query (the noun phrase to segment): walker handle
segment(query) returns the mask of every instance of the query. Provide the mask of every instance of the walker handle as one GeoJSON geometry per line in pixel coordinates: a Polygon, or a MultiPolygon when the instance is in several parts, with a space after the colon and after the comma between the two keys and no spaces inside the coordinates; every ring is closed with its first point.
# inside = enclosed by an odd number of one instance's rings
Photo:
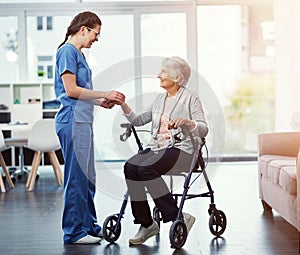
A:
{"type": "Polygon", "coordinates": [[[126,131],[121,135],[120,136],[120,140],[124,142],[125,141],[131,136],[132,130],[132,125],[129,123],[124,123],[120,125],[122,128],[126,128],[126,131]]]}

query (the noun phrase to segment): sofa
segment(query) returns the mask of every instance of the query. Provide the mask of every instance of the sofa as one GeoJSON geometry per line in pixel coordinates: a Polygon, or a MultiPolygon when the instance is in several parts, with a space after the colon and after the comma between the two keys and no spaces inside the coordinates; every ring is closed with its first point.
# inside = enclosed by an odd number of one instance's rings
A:
{"type": "Polygon", "coordinates": [[[300,132],[275,132],[273,133],[263,133],[258,135],[258,172],[259,198],[261,199],[264,210],[271,210],[273,209],[282,216],[285,220],[291,224],[300,232],[300,151],[300,132]]]}

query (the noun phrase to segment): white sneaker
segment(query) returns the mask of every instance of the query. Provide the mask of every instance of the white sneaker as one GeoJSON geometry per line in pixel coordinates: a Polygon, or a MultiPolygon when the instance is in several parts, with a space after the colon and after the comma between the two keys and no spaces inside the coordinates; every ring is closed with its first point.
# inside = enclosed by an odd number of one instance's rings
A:
{"type": "Polygon", "coordinates": [[[87,235],[74,242],[74,244],[93,244],[100,243],[101,239],[102,238],[91,236],[92,235],[87,235]]]}
{"type": "Polygon", "coordinates": [[[185,222],[187,228],[187,232],[188,234],[193,225],[196,219],[195,218],[195,217],[187,213],[183,213],[185,212],[181,213],[183,214],[184,224],[185,222]]]}
{"type": "Polygon", "coordinates": [[[147,228],[146,228],[141,225],[137,233],[133,238],[129,239],[129,244],[136,245],[144,243],[145,241],[151,237],[156,235],[159,234],[159,227],[156,221],[154,219],[152,225],[147,228]]]}

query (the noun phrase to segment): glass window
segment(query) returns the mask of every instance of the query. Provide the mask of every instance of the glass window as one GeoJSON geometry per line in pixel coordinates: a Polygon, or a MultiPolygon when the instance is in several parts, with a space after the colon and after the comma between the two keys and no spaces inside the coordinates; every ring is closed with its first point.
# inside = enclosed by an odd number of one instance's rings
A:
{"type": "Polygon", "coordinates": [[[101,32],[98,41],[94,43],[91,49],[87,50],[84,49],[85,55],[89,62],[93,70],[93,76],[95,77],[109,67],[124,60],[133,58],[134,54],[134,46],[133,23],[133,15],[99,15],[102,22],[101,32]]]}
{"type": "MultiPolygon", "coordinates": [[[[53,73],[48,73],[48,66],[54,66],[55,62],[55,56],[57,47],[64,39],[68,24],[70,23],[72,17],[64,16],[65,17],[56,16],[51,18],[54,27],[56,28],[52,30],[46,30],[46,27],[42,30],[38,31],[34,29],[37,17],[31,16],[27,16],[27,37],[28,53],[27,61],[28,67],[28,81],[39,81],[37,73],[37,66],[43,66],[43,70],[47,73],[43,78],[43,82],[48,82],[53,81],[53,73]]],[[[48,18],[44,17],[44,21],[48,20],[48,18]]]]}
{"type": "Polygon", "coordinates": [[[37,19],[37,30],[43,30],[45,28],[47,30],[52,30],[53,28],[53,18],[50,16],[45,17],[41,16],[38,16],[37,19]],[[45,27],[44,25],[44,21],[46,25],[45,27]]]}
{"type": "Polygon", "coordinates": [[[47,77],[48,79],[52,79],[53,77],[53,66],[54,64],[52,60],[53,60],[53,56],[37,56],[37,61],[38,65],[37,67],[37,71],[41,71],[43,72],[38,72],[38,76],[47,77]]]}
{"type": "Polygon", "coordinates": [[[177,55],[186,58],[186,13],[160,13],[158,14],[145,14],[141,15],[141,47],[143,56],[170,56],[177,55]]]}
{"type": "Polygon", "coordinates": [[[37,56],[37,58],[39,62],[42,61],[52,61],[53,60],[53,56],[37,56]]]}
{"type": "MultiPolygon", "coordinates": [[[[271,57],[267,56],[268,52],[268,46],[273,44],[263,39],[263,30],[264,22],[272,20],[272,16],[263,8],[264,11],[260,12],[255,8],[249,7],[248,12],[243,10],[241,6],[198,6],[197,10],[198,32],[198,54],[199,72],[208,82],[219,100],[223,110],[226,126],[226,132],[225,136],[226,140],[225,155],[248,155],[246,154],[256,155],[256,140],[257,133],[265,131],[272,131],[274,126],[274,81],[272,72],[273,54],[271,57]]],[[[269,37],[271,33],[269,29],[269,37]]]]}
{"type": "Polygon", "coordinates": [[[273,19],[273,10],[272,6],[264,5],[259,6],[249,6],[249,16],[248,20],[249,32],[249,68],[250,72],[254,73],[261,72],[274,72],[275,42],[275,27],[273,19]]]}
{"type": "MultiPolygon", "coordinates": [[[[135,83],[122,80],[115,81],[115,78],[122,77],[127,74],[126,70],[118,69],[119,64],[129,59],[133,59],[134,54],[133,25],[133,16],[129,15],[111,15],[113,16],[100,15],[103,24],[99,41],[94,43],[91,49],[83,49],[85,56],[92,70],[94,81],[94,89],[103,91],[116,90],[120,90],[125,93],[128,98],[133,97],[135,83]],[[109,69],[116,66],[117,70],[109,69]]],[[[27,17],[28,42],[28,72],[29,80],[34,81],[39,81],[37,74],[37,66],[41,65],[46,73],[42,82],[53,82],[53,73],[55,62],[55,57],[57,46],[64,40],[68,25],[71,22],[72,16],[59,17],[53,16],[53,30],[49,31],[40,31],[38,36],[36,30],[32,29],[32,25],[35,21],[35,17],[31,16],[27,17]]],[[[116,118],[119,108],[117,107],[110,110],[96,108],[95,125],[99,125],[99,129],[96,128],[95,132],[96,160],[111,159],[118,159],[120,156],[116,150],[112,141],[114,137],[119,136],[120,130],[115,134],[113,130],[112,122],[114,126],[115,121],[125,121],[124,117],[116,118]],[[103,121],[105,118],[105,125],[103,121]]],[[[124,79],[128,80],[126,76],[124,79]]]]}
{"type": "MultiPolygon", "coordinates": [[[[152,59],[154,63],[152,69],[152,77],[142,78],[142,93],[155,96],[153,93],[163,92],[159,85],[159,81],[156,77],[160,69],[161,58],[172,56],[180,56],[186,59],[186,13],[160,13],[158,14],[145,14],[141,15],[141,44],[142,56],[157,56],[152,59]]],[[[151,63],[148,63],[149,59],[148,57],[142,64],[144,69],[145,68],[151,69],[151,63]]],[[[145,108],[152,100],[141,100],[145,108]]]]}
{"type": "Polygon", "coordinates": [[[43,17],[39,16],[37,18],[37,30],[43,30],[43,17]]]}
{"type": "MultiPolygon", "coordinates": [[[[187,28],[186,20],[187,14],[179,9],[182,5],[174,0],[169,11],[177,10],[171,13],[152,13],[152,5],[139,4],[137,0],[132,0],[137,3],[128,6],[125,14],[107,15],[100,13],[103,24],[99,41],[94,43],[91,49],[85,49],[84,53],[92,71],[95,89],[105,91],[115,89],[125,93],[133,108],[141,110],[148,105],[158,92],[163,91],[156,76],[159,70],[161,57],[177,55],[187,59],[187,38],[197,35],[198,47],[197,57],[193,60],[199,64],[199,72],[209,83],[222,106],[226,123],[226,154],[232,154],[253,152],[256,148],[256,143],[255,135],[261,131],[272,131],[274,122],[274,76],[273,72],[275,55],[274,44],[274,27],[272,6],[252,5],[248,7],[239,5],[197,5],[197,32],[193,27],[187,28]],[[143,12],[140,17],[140,31],[134,31],[134,16],[127,13],[136,7],[137,14],[142,8],[143,12]],[[149,65],[147,57],[152,56],[153,66],[149,65]],[[146,78],[143,71],[149,67],[146,78]],[[136,39],[137,34],[142,37],[136,39]],[[260,118],[260,122],[254,121],[260,118]]],[[[67,27],[73,17],[76,8],[67,13],[63,12],[56,14],[65,16],[42,16],[45,10],[36,12],[28,7],[28,13],[32,16],[26,16],[26,32],[27,55],[19,57],[19,48],[24,44],[18,45],[18,17],[1,17],[0,40],[0,64],[6,68],[0,77],[0,82],[5,83],[19,80],[18,74],[28,82],[40,82],[37,72],[40,67],[46,74],[42,81],[48,83],[53,82],[53,74],[55,63],[55,57],[57,46],[64,40],[67,27]],[[21,71],[26,70],[25,75],[21,71]]],[[[100,128],[95,131],[97,151],[97,159],[113,160],[124,157],[116,149],[115,144],[120,145],[115,141],[123,130],[115,128],[120,121],[126,121],[120,113],[119,108],[115,107],[111,110],[102,109],[96,118],[96,125],[100,128]],[[112,124],[103,125],[103,119],[112,124]]],[[[38,0],[0,0],[0,3],[38,3],[40,8],[44,5],[38,0]]],[[[98,2],[103,0],[66,0],[63,2],[98,2]]],[[[60,0],[50,0],[46,3],[60,2],[60,0]]],[[[118,7],[112,6],[112,11],[119,11],[118,7]]],[[[194,5],[190,0],[185,6],[194,5]]],[[[125,0],[116,0],[125,4],[125,0]]]]}
{"type": "Polygon", "coordinates": [[[53,18],[49,16],[47,17],[46,18],[47,26],[47,30],[52,30],[53,28],[53,18]]]}
{"type": "Polygon", "coordinates": [[[0,48],[1,46],[0,55],[0,64],[2,68],[0,78],[0,83],[14,82],[18,80],[18,54],[19,52],[17,34],[18,36],[18,24],[17,26],[18,21],[17,17],[0,17],[0,48]]]}
{"type": "MultiPolygon", "coordinates": [[[[185,19],[186,15],[183,13],[172,13],[168,14],[145,14],[141,15],[141,43],[142,57],[126,60],[117,64],[110,72],[117,71],[117,78],[115,78],[120,84],[119,89],[125,93],[127,102],[136,113],[141,112],[147,108],[156,96],[158,92],[162,91],[159,85],[159,81],[157,77],[160,67],[162,56],[180,55],[186,58],[186,24],[185,19]],[[140,73],[135,76],[135,65],[142,65],[140,73]]],[[[121,113],[120,109],[104,110],[100,108],[98,117],[102,124],[104,118],[109,124],[111,119],[114,126],[102,133],[99,132],[105,128],[103,124],[96,129],[95,133],[96,141],[99,141],[99,150],[100,154],[97,158],[102,158],[108,160],[127,159],[138,151],[137,145],[133,136],[125,142],[120,141],[120,137],[127,129],[119,127],[121,123],[126,123],[127,121],[121,113]],[[101,135],[101,137],[97,138],[97,135],[101,135]],[[104,145],[103,141],[107,141],[104,145]]],[[[145,146],[149,140],[149,136],[150,124],[136,129],[142,132],[139,132],[139,137],[145,146]]],[[[128,26],[125,30],[128,35],[128,26]]],[[[112,23],[110,27],[114,27],[112,23]]]]}
{"type": "MultiPolygon", "coordinates": [[[[101,35],[98,40],[90,49],[84,51],[88,62],[92,70],[93,76],[93,82],[95,90],[105,91],[116,90],[123,92],[128,100],[134,99],[136,82],[134,78],[134,44],[133,19],[133,15],[99,15],[103,24],[101,30],[101,35]]],[[[123,152],[128,152],[128,144],[120,142],[119,138],[124,129],[119,126],[122,123],[127,121],[120,111],[120,107],[117,106],[112,109],[107,109],[96,107],[95,112],[95,146],[96,150],[95,157],[96,160],[109,160],[126,159],[128,153],[124,156],[123,152]]]]}
{"type": "Polygon", "coordinates": [[[51,65],[52,66],[47,66],[47,75],[48,79],[53,79],[54,78],[53,73],[53,66],[51,65]]]}

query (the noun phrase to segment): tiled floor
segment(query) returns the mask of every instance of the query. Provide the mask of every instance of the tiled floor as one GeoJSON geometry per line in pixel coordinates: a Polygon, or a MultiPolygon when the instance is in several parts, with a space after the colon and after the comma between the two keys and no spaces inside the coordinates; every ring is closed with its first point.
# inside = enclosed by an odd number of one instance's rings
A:
{"type": "MultiPolygon", "coordinates": [[[[170,247],[169,236],[170,223],[161,225],[161,234],[148,240],[142,245],[133,247],[128,245],[128,239],[134,235],[138,227],[132,223],[132,218],[129,204],[126,211],[125,216],[121,223],[122,227],[121,235],[114,245],[103,240],[101,245],[63,245],[62,241],[61,220],[63,197],[63,189],[57,187],[52,173],[48,168],[40,170],[40,177],[33,192],[27,192],[24,186],[24,180],[18,181],[14,190],[10,190],[5,194],[0,194],[0,254],[13,255],[61,255],[81,255],[108,254],[113,255],[124,254],[128,255],[149,254],[176,254],[189,255],[193,254],[213,255],[217,254],[228,255],[254,254],[259,255],[299,255],[299,234],[294,228],[275,213],[264,213],[258,197],[257,180],[257,169],[256,162],[243,162],[241,163],[224,163],[216,166],[211,163],[208,172],[212,186],[214,190],[217,208],[223,210],[227,217],[227,228],[221,238],[215,238],[209,231],[208,222],[209,218],[207,211],[209,204],[209,198],[198,198],[185,201],[184,210],[196,216],[196,221],[182,249],[175,250],[170,247]]],[[[98,163],[97,168],[97,193],[95,200],[99,221],[102,225],[105,218],[114,213],[119,212],[126,188],[124,182],[122,171],[122,163],[98,163]]],[[[201,179],[197,179],[191,187],[190,192],[198,193],[205,191],[205,186],[201,179]]],[[[181,192],[182,179],[175,179],[176,192],[181,192]]]]}

